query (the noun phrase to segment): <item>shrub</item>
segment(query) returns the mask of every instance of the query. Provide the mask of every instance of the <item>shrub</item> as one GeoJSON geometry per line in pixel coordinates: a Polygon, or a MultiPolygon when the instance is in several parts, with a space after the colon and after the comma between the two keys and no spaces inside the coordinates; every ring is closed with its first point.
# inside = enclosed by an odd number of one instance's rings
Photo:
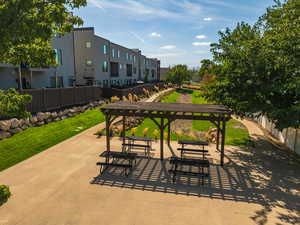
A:
{"type": "Polygon", "coordinates": [[[146,136],[147,136],[149,128],[144,128],[143,133],[144,138],[146,136]]]}
{"type": "Polygon", "coordinates": [[[133,135],[134,136],[137,131],[137,127],[133,127],[135,128],[131,128],[131,135],[133,135]]]}
{"type": "Polygon", "coordinates": [[[112,96],[111,98],[111,102],[116,102],[120,100],[120,98],[116,96],[112,96]]]}
{"type": "Polygon", "coordinates": [[[153,131],[153,135],[156,140],[157,140],[160,134],[160,131],[156,129],[153,131]]]}
{"type": "Polygon", "coordinates": [[[6,201],[10,198],[11,194],[11,193],[8,186],[4,185],[0,185],[0,206],[6,202],[8,202],[6,201]]]}
{"type": "Polygon", "coordinates": [[[7,117],[13,117],[22,118],[29,117],[30,113],[26,111],[25,106],[32,101],[32,96],[27,94],[20,94],[17,90],[13,89],[10,89],[7,91],[0,90],[0,116],[7,117]]]}

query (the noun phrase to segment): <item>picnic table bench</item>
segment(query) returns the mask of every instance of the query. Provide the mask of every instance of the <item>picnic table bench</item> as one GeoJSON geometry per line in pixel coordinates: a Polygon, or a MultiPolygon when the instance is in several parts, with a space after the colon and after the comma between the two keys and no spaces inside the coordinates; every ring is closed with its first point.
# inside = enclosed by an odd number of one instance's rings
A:
{"type": "Polygon", "coordinates": [[[101,174],[109,167],[121,167],[125,169],[125,175],[128,176],[133,167],[134,164],[136,164],[136,158],[137,154],[135,153],[125,152],[109,151],[105,151],[99,156],[105,158],[105,162],[97,162],[97,164],[95,164],[100,166],[100,174],[101,174]],[[118,161],[123,160],[124,162],[122,163],[118,161]]]}
{"type": "Polygon", "coordinates": [[[123,150],[126,150],[126,147],[128,147],[128,151],[130,151],[133,149],[143,149],[145,153],[146,156],[150,157],[150,151],[152,148],[152,143],[154,140],[154,139],[146,137],[132,136],[127,136],[126,135],[125,140],[129,141],[126,144],[126,142],[122,144],[123,148],[123,150]],[[138,144],[135,142],[143,142],[146,144],[138,144]]]}
{"type": "Polygon", "coordinates": [[[202,178],[202,184],[204,177],[209,177],[209,170],[210,164],[208,160],[206,159],[195,159],[187,158],[171,157],[170,159],[171,169],[168,171],[173,174],[173,182],[177,181],[176,180],[176,176],[177,174],[181,174],[197,176],[201,176],[202,178]],[[195,172],[188,170],[183,170],[182,166],[189,166],[198,167],[200,170],[200,172],[195,172]],[[205,167],[207,170],[207,172],[205,174],[204,169],[205,167]]]}

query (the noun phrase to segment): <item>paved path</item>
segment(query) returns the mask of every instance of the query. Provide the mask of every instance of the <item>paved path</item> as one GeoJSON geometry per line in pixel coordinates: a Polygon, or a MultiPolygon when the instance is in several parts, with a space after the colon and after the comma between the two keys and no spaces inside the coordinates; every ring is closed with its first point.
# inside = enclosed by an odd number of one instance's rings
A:
{"type": "MultiPolygon", "coordinates": [[[[7,203],[0,207],[0,225],[133,225],[186,225],[204,225],[291,224],[299,224],[300,194],[299,164],[287,158],[286,154],[275,149],[264,139],[262,131],[253,122],[243,121],[250,133],[255,139],[254,146],[249,148],[242,148],[226,146],[226,164],[224,168],[218,166],[219,153],[215,150],[213,146],[209,146],[210,154],[209,158],[213,163],[211,170],[211,179],[203,186],[199,185],[199,180],[195,178],[181,178],[176,185],[172,183],[167,173],[168,163],[158,160],[158,151],[153,151],[153,159],[139,158],[138,164],[133,173],[128,179],[119,174],[123,171],[110,169],[104,176],[98,176],[99,171],[95,164],[100,160],[98,156],[105,147],[105,137],[98,139],[93,135],[99,126],[94,127],[2,172],[0,176],[0,183],[4,183],[10,186],[13,196],[7,203]]],[[[170,146],[165,145],[165,154],[167,158],[177,146],[173,141],[170,146]]],[[[119,138],[113,138],[112,143],[112,149],[119,150],[121,144],[119,138]]],[[[159,149],[159,143],[154,143],[154,149],[159,149]]]]}

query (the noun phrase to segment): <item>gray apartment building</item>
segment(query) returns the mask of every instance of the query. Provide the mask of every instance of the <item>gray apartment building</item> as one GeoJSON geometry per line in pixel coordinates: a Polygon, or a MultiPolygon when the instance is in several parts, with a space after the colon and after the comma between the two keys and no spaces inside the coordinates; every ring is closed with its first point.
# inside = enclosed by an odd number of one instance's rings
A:
{"type": "MultiPolygon", "coordinates": [[[[140,80],[145,81],[150,81],[159,80],[160,72],[160,61],[157,59],[148,58],[143,55],[139,49],[130,49],[117,44],[96,35],[92,27],[76,28],[72,33],[62,36],[58,36],[52,41],[52,45],[56,53],[56,60],[59,66],[55,68],[22,68],[22,84],[23,88],[48,88],[92,85],[102,87],[121,86],[129,86],[140,80]]],[[[18,67],[5,64],[0,64],[0,89],[18,88],[19,84],[18,75],[18,67]]]]}

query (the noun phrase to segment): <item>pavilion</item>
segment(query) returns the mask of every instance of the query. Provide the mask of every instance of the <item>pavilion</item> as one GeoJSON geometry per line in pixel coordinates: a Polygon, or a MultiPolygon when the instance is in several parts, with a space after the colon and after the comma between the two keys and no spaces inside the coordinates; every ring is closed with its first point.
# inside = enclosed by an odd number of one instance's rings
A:
{"type": "Polygon", "coordinates": [[[156,102],[142,102],[120,101],[118,102],[109,104],[101,107],[101,111],[104,113],[106,122],[106,137],[107,151],[110,151],[110,127],[115,119],[121,116],[123,117],[123,138],[125,138],[125,125],[126,117],[137,117],[150,118],[158,127],[160,131],[160,159],[164,160],[164,129],[167,128],[168,132],[167,140],[170,144],[170,126],[172,122],[178,119],[193,120],[200,120],[209,121],[215,125],[217,129],[217,139],[216,148],[221,151],[220,157],[221,167],[224,163],[224,150],[226,130],[226,122],[231,119],[231,111],[223,105],[205,104],[166,103],[156,102]]]}

